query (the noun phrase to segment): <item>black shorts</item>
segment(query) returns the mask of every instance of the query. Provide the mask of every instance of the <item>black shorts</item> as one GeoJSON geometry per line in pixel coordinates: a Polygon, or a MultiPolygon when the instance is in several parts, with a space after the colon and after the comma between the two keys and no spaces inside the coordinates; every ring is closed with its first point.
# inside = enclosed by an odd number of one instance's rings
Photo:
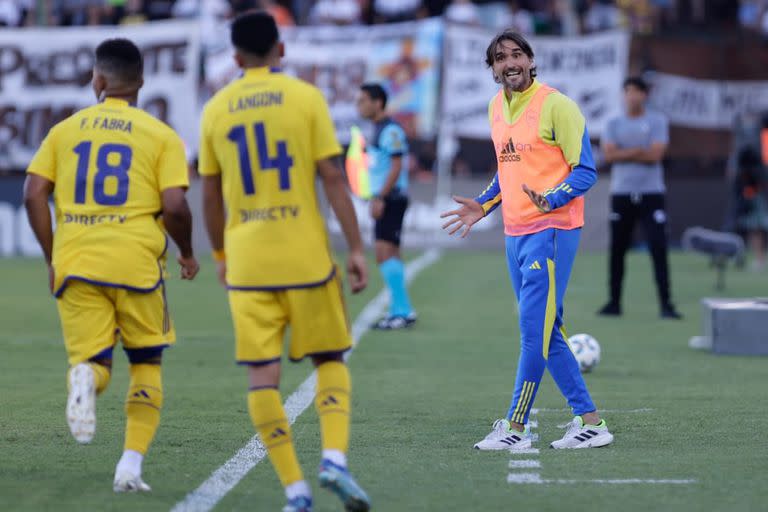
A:
{"type": "Polygon", "coordinates": [[[400,194],[388,196],[384,198],[384,211],[382,217],[375,222],[374,230],[375,240],[387,241],[399,247],[401,240],[401,232],[405,213],[408,206],[408,197],[400,194]]]}

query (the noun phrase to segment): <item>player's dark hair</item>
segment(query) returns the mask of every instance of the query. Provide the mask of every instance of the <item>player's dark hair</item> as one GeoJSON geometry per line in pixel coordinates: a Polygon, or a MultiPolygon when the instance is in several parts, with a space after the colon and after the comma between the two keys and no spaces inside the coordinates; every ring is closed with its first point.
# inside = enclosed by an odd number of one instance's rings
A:
{"type": "Polygon", "coordinates": [[[231,41],[234,47],[244,52],[259,57],[266,57],[269,53],[279,41],[279,34],[277,25],[273,17],[265,11],[251,11],[240,15],[235,18],[231,25],[231,41]]]}
{"type": "Polygon", "coordinates": [[[647,94],[649,91],[649,86],[647,82],[638,76],[632,76],[626,78],[623,83],[623,90],[630,86],[634,87],[647,94]]]}
{"type": "Polygon", "coordinates": [[[140,81],[143,75],[143,58],[141,53],[137,46],[130,40],[123,38],[116,38],[103,41],[95,50],[95,67],[101,72],[111,76],[122,82],[131,83],[140,81]]]}
{"type": "Polygon", "coordinates": [[[376,83],[364,83],[360,88],[360,90],[366,93],[372,100],[377,101],[381,101],[383,110],[386,107],[388,98],[387,94],[385,90],[380,84],[376,83]]]}
{"type": "MultiPolygon", "coordinates": [[[[534,53],[530,44],[523,35],[511,29],[506,29],[495,37],[490,43],[486,51],[486,64],[490,69],[495,61],[495,56],[498,45],[504,41],[510,41],[516,44],[530,59],[534,59],[534,53]]],[[[530,70],[531,78],[537,77],[537,69],[534,65],[530,70]]]]}

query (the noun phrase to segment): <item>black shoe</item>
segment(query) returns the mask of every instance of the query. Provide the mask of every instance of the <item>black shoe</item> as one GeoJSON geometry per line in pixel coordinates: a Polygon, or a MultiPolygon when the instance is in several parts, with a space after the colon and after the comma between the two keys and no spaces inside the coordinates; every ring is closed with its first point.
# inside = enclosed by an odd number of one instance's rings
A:
{"type": "Polygon", "coordinates": [[[666,319],[674,319],[678,320],[684,317],[675,309],[674,304],[668,303],[661,306],[660,317],[666,319]]]}
{"type": "Polygon", "coordinates": [[[622,316],[621,306],[617,303],[613,302],[609,302],[603,306],[597,313],[598,315],[607,316],[622,316]]]}

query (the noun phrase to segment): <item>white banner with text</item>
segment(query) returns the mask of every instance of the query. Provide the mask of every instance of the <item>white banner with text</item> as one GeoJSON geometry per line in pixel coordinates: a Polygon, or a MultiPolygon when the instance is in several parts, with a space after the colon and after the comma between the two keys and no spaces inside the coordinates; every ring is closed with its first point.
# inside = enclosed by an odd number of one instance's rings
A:
{"type": "Polygon", "coordinates": [[[0,168],[25,168],[42,140],[53,125],[96,101],[91,86],[94,50],[105,38],[128,37],[138,45],[144,56],[144,85],[139,94],[139,106],[172,126],[183,138],[192,154],[197,143],[199,108],[198,103],[200,55],[199,26],[197,22],[173,21],[121,27],[53,28],[0,29],[0,168]]]}
{"type": "MultiPolygon", "coordinates": [[[[609,32],[574,38],[552,37],[529,37],[534,54],[538,79],[576,101],[586,118],[590,136],[599,136],[608,120],[622,112],[621,84],[627,74],[629,43],[629,34],[622,32],[609,32]]],[[[441,121],[454,135],[473,138],[489,137],[488,106],[490,100],[498,91],[500,86],[493,79],[492,73],[485,63],[487,47],[496,33],[483,28],[449,25],[445,29],[445,41],[443,69],[441,121]]]]}

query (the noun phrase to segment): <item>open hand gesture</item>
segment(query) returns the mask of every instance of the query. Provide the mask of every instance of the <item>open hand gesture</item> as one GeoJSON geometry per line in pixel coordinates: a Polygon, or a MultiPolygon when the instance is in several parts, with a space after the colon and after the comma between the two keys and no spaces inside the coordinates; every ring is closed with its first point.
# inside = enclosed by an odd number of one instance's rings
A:
{"type": "Polygon", "coordinates": [[[460,208],[444,212],[439,216],[442,218],[450,218],[447,222],[443,224],[442,229],[447,230],[449,235],[453,235],[463,227],[465,227],[460,236],[464,238],[469,234],[471,227],[485,216],[485,212],[480,204],[473,199],[457,196],[453,196],[454,201],[460,204],[460,208]]]}

